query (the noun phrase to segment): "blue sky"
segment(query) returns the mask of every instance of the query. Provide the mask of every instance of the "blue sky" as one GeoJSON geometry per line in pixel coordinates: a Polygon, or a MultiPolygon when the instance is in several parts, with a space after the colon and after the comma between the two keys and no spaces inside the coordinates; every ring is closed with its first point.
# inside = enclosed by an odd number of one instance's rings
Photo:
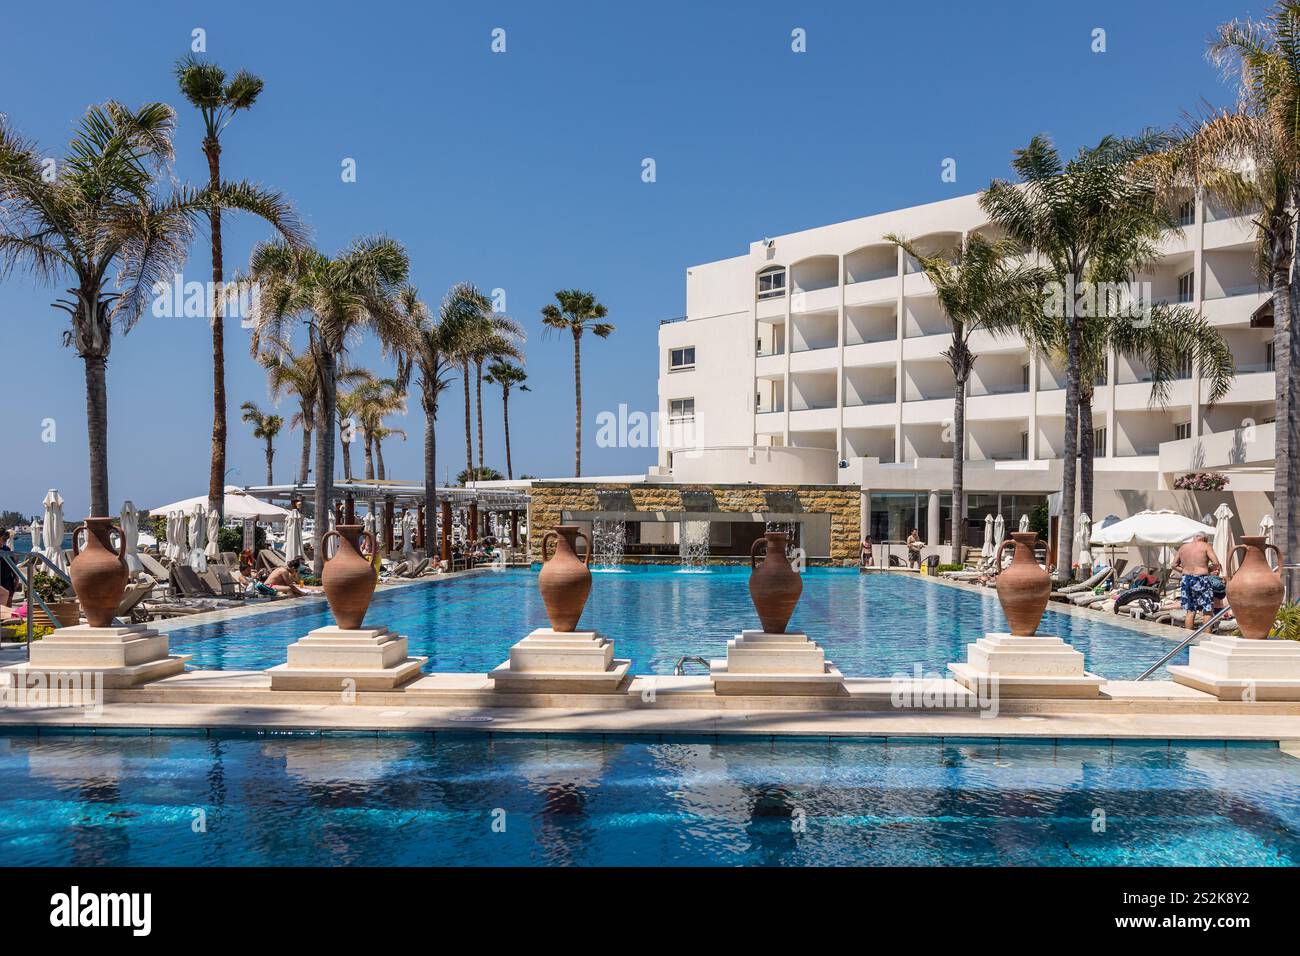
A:
{"type": "MultiPolygon", "coordinates": [[[[69,0],[57,7],[13,4],[5,13],[6,52],[0,60],[0,110],[50,155],[60,155],[73,125],[90,102],[166,100],[179,109],[177,176],[190,182],[206,179],[197,115],[177,94],[171,69],[198,27],[206,31],[207,55],[230,71],[246,67],[266,80],[262,98],[224,134],[223,171],[283,190],[295,202],[321,250],[336,251],[358,234],[385,233],[407,244],[415,282],[432,304],[458,279],[506,291],[508,311],[526,326],[531,393],[511,397],[514,470],[547,476],[572,472],[572,354],[568,341],[542,337],[539,311],[557,288],[594,289],[618,329],[608,341],[584,340],[584,473],[634,473],[653,463],[652,449],[597,449],[595,415],[603,409],[656,407],[657,321],[684,313],[684,273],[691,264],[742,254],[754,239],[979,190],[1007,172],[1011,150],[1044,131],[1068,151],[1105,135],[1172,123],[1204,101],[1228,103],[1231,93],[1204,57],[1205,41],[1218,22],[1265,12],[1260,2],[1164,2],[864,4],[763,2],[622,4],[265,2],[173,3],[139,11],[89,0],[69,0]],[[957,182],[940,181],[940,163],[957,159],[957,182]],[[492,29],[506,30],[506,53],[490,51],[492,29]],[[791,52],[793,29],[806,30],[807,53],[791,52]],[[357,160],[357,182],[340,179],[345,157],[357,160]],[[1106,30],[1106,53],[1092,53],[1092,30],[1106,30]],[[656,162],[657,182],[641,182],[645,157],[656,162]]],[[[109,366],[111,499],[147,507],[206,490],[211,413],[209,330],[204,320],[146,318],[129,335],[116,337],[109,366]]],[[[63,293],[17,273],[0,283],[0,327],[5,409],[0,416],[0,507],[35,513],[47,487],[59,487],[75,519],[88,505],[82,362],[60,342],[65,316],[48,305],[63,293]],[[57,441],[42,442],[42,421],[55,419],[57,441]]],[[[262,449],[236,411],[243,400],[267,401],[266,384],[237,325],[227,327],[231,483],[263,481],[262,449]]],[[[438,429],[440,469],[464,467],[463,412],[458,382],[446,397],[438,429]]],[[[420,477],[423,417],[414,402],[406,442],[390,441],[384,455],[394,477],[420,477]]],[[[265,229],[244,218],[226,226],[226,269],[239,268],[265,229]]],[[[498,392],[485,401],[487,462],[504,469],[498,392]]],[[[289,480],[299,441],[296,433],[282,437],[275,478],[289,480]]],[[[206,233],[198,236],[185,279],[209,279],[206,233]]],[[[376,349],[363,343],[352,361],[383,371],[376,349]]]]}

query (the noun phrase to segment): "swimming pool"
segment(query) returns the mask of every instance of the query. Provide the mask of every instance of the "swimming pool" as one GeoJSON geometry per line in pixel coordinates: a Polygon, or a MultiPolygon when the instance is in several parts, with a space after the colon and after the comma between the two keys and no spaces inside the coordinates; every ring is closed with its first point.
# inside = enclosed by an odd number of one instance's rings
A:
{"type": "MultiPolygon", "coordinates": [[[[847,676],[911,675],[917,662],[928,672],[945,673],[946,663],[965,660],[965,646],[988,632],[1007,628],[996,596],[902,575],[860,574],[854,569],[810,568],[804,576],[804,591],[790,627],[805,629],[847,676]]],[[[681,573],[673,566],[645,566],[625,572],[593,574],[593,589],[580,626],[601,630],[615,641],[616,655],[633,660],[632,672],[670,674],[681,656],[724,657],[727,639],[759,624],[747,591],[748,568],[716,568],[704,573],[681,573]]],[[[472,575],[377,593],[366,619],[368,625],[384,625],[409,637],[410,654],[429,656],[426,671],[486,672],[505,660],[510,646],[546,620],[534,572],[522,569],[472,575]]],[[[248,618],[172,630],[171,651],[195,655],[190,666],[205,669],[264,669],[285,661],[285,648],[313,628],[333,622],[323,599],[314,605],[268,612],[248,618]]],[[[1095,620],[1048,610],[1039,633],[1059,635],[1083,653],[1089,670],[1115,680],[1134,678],[1172,646],[1166,639],[1095,620]]]]}
{"type": "Polygon", "coordinates": [[[936,740],[581,738],[439,733],[404,736],[44,736],[0,736],[0,865],[1015,865],[1295,865],[1300,862],[1300,761],[1266,745],[1181,744],[1164,741],[1074,743],[936,740]]]}

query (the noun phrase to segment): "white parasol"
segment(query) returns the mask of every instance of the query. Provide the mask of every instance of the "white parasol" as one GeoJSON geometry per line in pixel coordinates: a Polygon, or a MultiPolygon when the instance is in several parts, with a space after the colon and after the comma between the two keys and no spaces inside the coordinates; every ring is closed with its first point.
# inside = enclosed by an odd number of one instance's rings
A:
{"type": "Polygon", "coordinates": [[[195,571],[202,572],[207,571],[206,540],[206,526],[204,508],[202,504],[195,504],[189,523],[189,544],[190,548],[187,562],[195,571]]]}
{"type": "Polygon", "coordinates": [[[1089,515],[1083,512],[1079,516],[1075,537],[1076,562],[1082,571],[1091,568],[1093,561],[1089,546],[1091,538],[1091,519],[1089,515]]]}
{"type": "Polygon", "coordinates": [[[1214,552],[1226,570],[1226,566],[1235,545],[1231,520],[1235,515],[1226,503],[1221,503],[1214,512],[1215,526],[1214,535],[1212,539],[1214,552]]]}
{"type": "Polygon", "coordinates": [[[45,511],[43,532],[45,544],[42,553],[61,570],[67,572],[68,563],[62,547],[65,530],[63,510],[63,499],[56,489],[49,489],[43,503],[45,511]]]}
{"type": "MultiPolygon", "coordinates": [[[[1274,520],[1271,514],[1265,514],[1260,521],[1259,529],[1260,535],[1265,538],[1266,543],[1273,543],[1274,524],[1274,520]]],[[[1267,559],[1271,567],[1275,570],[1277,566],[1274,554],[1270,551],[1266,551],[1267,559]]]]}
{"type": "Polygon", "coordinates": [[[285,523],[284,552],[286,563],[296,558],[304,557],[302,530],[302,515],[298,509],[294,508],[289,513],[285,523]]]}
{"type": "MultiPolygon", "coordinates": [[[[240,521],[249,518],[264,522],[276,523],[281,522],[287,517],[288,510],[252,496],[237,486],[227,485],[224,490],[222,513],[227,520],[240,521]]],[[[203,495],[151,508],[151,513],[165,513],[177,510],[187,514],[191,513],[196,505],[201,505],[207,511],[208,497],[203,495]]]]}
{"type": "Polygon", "coordinates": [[[988,514],[985,518],[985,527],[983,543],[981,551],[981,557],[985,559],[992,559],[994,552],[994,520],[992,515],[988,514]]]}
{"type": "Polygon", "coordinates": [[[1019,520],[1018,529],[1021,533],[1029,532],[1030,528],[1030,520],[1028,512],[1022,514],[1019,520]]]}
{"type": "Polygon", "coordinates": [[[137,554],[139,534],[139,512],[131,501],[127,500],[123,504],[120,516],[120,524],[123,535],[121,546],[123,558],[128,568],[129,573],[133,576],[144,569],[137,554]]]}
{"type": "Polygon", "coordinates": [[[1093,529],[1090,543],[1121,547],[1128,546],[1151,547],[1178,546],[1190,540],[1198,533],[1204,533],[1209,537],[1214,535],[1215,528],[1167,509],[1163,510],[1146,510],[1117,522],[1093,529]]]}
{"type": "Polygon", "coordinates": [[[207,543],[205,549],[205,557],[215,560],[220,558],[220,545],[219,534],[221,526],[221,515],[213,509],[207,513],[206,522],[206,533],[207,543]]]}
{"type": "Polygon", "coordinates": [[[995,551],[999,547],[1006,536],[1006,523],[1003,515],[1000,512],[996,517],[994,525],[994,545],[995,551]]]}
{"type": "Polygon", "coordinates": [[[31,523],[29,531],[31,539],[31,543],[30,550],[34,552],[42,552],[42,526],[39,520],[34,519],[31,523]]]}
{"type": "Polygon", "coordinates": [[[167,540],[166,555],[174,563],[182,561],[185,554],[185,517],[179,510],[173,510],[166,513],[166,534],[167,540]]]}

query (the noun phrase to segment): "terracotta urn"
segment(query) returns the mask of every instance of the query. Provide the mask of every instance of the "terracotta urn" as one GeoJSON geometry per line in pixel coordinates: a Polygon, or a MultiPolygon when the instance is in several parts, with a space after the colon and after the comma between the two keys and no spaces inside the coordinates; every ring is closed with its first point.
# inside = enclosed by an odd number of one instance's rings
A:
{"type": "Polygon", "coordinates": [[[1242,541],[1227,558],[1225,569],[1228,574],[1227,599],[1237,620],[1242,636],[1251,639],[1263,639],[1268,637],[1284,597],[1284,587],[1279,574],[1271,569],[1265,553],[1270,547],[1278,556],[1279,566],[1283,563],[1281,551],[1262,536],[1243,536],[1242,541]],[[1244,552],[1236,571],[1231,571],[1232,559],[1239,552],[1244,552]]]}
{"type": "Polygon", "coordinates": [[[372,532],[364,531],[361,524],[340,524],[321,539],[321,547],[326,548],[331,535],[339,539],[334,556],[325,562],[320,582],[339,629],[351,630],[360,629],[374,592],[377,580],[374,568],[360,550],[360,539],[368,538],[372,554],[378,552],[377,540],[372,532]]]}
{"type": "Polygon", "coordinates": [[[541,546],[543,563],[538,580],[538,586],[553,630],[560,632],[574,632],[590,593],[592,579],[588,565],[591,554],[590,539],[575,526],[560,525],[543,535],[541,546]],[[585,559],[578,557],[576,543],[579,536],[587,543],[585,559]],[[547,544],[553,539],[555,543],[554,552],[547,558],[547,544]]]}
{"type": "Polygon", "coordinates": [[[74,558],[69,569],[69,575],[78,600],[91,627],[110,627],[129,579],[129,571],[120,549],[114,549],[110,535],[114,530],[123,541],[121,529],[114,526],[112,517],[88,517],[83,528],[73,535],[74,558]],[[85,531],[85,545],[81,544],[81,530],[85,531]]]}
{"type": "Polygon", "coordinates": [[[751,545],[751,576],[749,580],[750,595],[762,625],[763,632],[775,634],[784,633],[801,594],[803,585],[801,577],[791,566],[786,555],[788,536],[785,532],[769,532],[751,545]],[[757,563],[759,547],[765,548],[764,561],[757,563]]]}
{"type": "Polygon", "coordinates": [[[1033,636],[1049,601],[1051,586],[1050,574],[1036,561],[1034,548],[1038,541],[1037,532],[1014,532],[1002,542],[994,556],[994,566],[1000,568],[1002,551],[1009,546],[1015,547],[1011,563],[996,575],[996,590],[1012,636],[1033,636]]]}

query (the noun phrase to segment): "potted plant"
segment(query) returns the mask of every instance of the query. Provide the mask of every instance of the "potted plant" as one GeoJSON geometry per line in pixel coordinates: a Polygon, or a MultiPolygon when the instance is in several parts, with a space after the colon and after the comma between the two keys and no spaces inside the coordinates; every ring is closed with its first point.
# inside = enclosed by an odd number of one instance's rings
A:
{"type": "Polygon", "coordinates": [[[33,576],[33,589],[49,609],[55,620],[51,620],[40,603],[34,600],[29,601],[29,612],[35,627],[61,627],[74,626],[80,622],[80,605],[75,599],[66,600],[65,597],[70,586],[69,582],[58,576],[45,571],[36,571],[33,576]]]}

